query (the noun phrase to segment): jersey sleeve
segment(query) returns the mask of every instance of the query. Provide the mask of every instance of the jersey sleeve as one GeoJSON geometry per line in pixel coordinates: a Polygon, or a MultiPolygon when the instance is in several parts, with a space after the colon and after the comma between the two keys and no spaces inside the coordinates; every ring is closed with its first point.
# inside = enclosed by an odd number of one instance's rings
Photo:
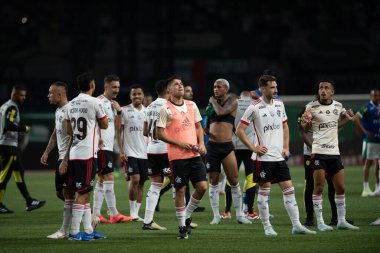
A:
{"type": "Polygon", "coordinates": [[[369,115],[369,110],[367,105],[365,105],[361,107],[357,113],[357,115],[361,118],[367,118],[369,115]]]}
{"type": "Polygon", "coordinates": [[[103,104],[101,100],[97,99],[95,105],[96,117],[101,120],[107,117],[107,116],[104,109],[103,104]]]}
{"type": "Polygon", "coordinates": [[[243,115],[240,121],[242,123],[248,126],[249,124],[255,120],[257,114],[256,109],[256,107],[252,105],[250,105],[246,110],[243,115]]]}
{"type": "Polygon", "coordinates": [[[15,124],[15,120],[17,116],[18,112],[18,111],[15,106],[9,106],[5,113],[5,122],[3,130],[3,132],[7,131],[16,132],[24,132],[26,131],[26,127],[24,126],[19,126],[15,124]]]}
{"type": "Polygon", "coordinates": [[[282,103],[281,102],[282,108],[282,120],[283,124],[287,122],[288,119],[287,116],[284,104],[282,103]]]}
{"type": "Polygon", "coordinates": [[[159,116],[157,120],[156,126],[162,128],[166,128],[168,125],[168,118],[169,116],[167,106],[163,105],[160,111],[159,116]]]}
{"type": "Polygon", "coordinates": [[[193,110],[194,108],[195,118],[195,123],[201,122],[202,121],[202,117],[199,110],[197,106],[194,102],[192,102],[193,110]]]}

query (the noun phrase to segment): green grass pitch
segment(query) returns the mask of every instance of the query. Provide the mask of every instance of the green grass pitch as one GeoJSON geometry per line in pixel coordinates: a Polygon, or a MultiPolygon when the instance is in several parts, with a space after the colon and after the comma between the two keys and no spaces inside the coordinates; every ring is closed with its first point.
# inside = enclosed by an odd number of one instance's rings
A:
{"type": "MultiPolygon", "coordinates": [[[[187,240],[177,240],[176,236],[178,232],[174,206],[171,196],[171,191],[165,194],[161,202],[161,211],[155,214],[155,222],[167,227],[168,231],[142,231],[141,223],[133,222],[121,224],[102,224],[98,225],[98,231],[107,235],[109,239],[87,242],[60,240],[50,240],[45,237],[54,232],[60,227],[62,220],[62,209],[63,203],[55,197],[54,178],[54,171],[38,173],[26,172],[26,179],[29,190],[34,198],[47,200],[47,204],[41,209],[30,212],[25,211],[25,203],[11,178],[6,194],[5,203],[10,209],[15,210],[14,214],[0,216],[0,253],[35,252],[41,253],[46,252],[63,253],[76,252],[107,252],[111,253],[122,252],[174,252],[178,253],[189,252],[284,252],[380,252],[380,227],[370,227],[369,223],[380,217],[379,199],[374,197],[361,198],[362,180],[361,167],[347,167],[346,171],[346,191],[347,217],[354,220],[361,229],[357,231],[343,231],[321,232],[313,236],[291,235],[291,225],[284,206],[278,185],[274,185],[271,192],[270,211],[275,217],[270,221],[279,235],[273,238],[265,237],[260,220],[254,221],[252,225],[241,225],[236,223],[235,219],[225,220],[218,225],[208,225],[212,218],[212,214],[207,193],[201,203],[207,210],[202,213],[194,213],[192,220],[200,225],[187,240]]],[[[304,173],[302,168],[292,168],[291,172],[296,190],[296,194],[302,223],[305,215],[302,197],[303,193],[304,173]]],[[[122,175],[115,182],[118,210],[124,214],[129,214],[127,186],[122,175]]],[[[325,189],[324,200],[324,218],[327,223],[330,219],[330,208],[325,189]]],[[[139,214],[144,217],[145,199],[139,214]]],[[[372,189],[374,184],[373,174],[371,170],[371,183],[372,189]]],[[[221,197],[221,212],[224,205],[224,198],[221,197]]],[[[103,210],[104,214],[106,209],[104,201],[103,210]]]]}

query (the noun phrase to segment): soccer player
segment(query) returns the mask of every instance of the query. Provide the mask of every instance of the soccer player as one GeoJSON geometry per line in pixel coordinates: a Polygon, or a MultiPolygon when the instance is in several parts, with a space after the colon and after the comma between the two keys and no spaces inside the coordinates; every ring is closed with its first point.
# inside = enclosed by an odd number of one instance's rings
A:
{"type": "Polygon", "coordinates": [[[29,132],[30,127],[26,125],[20,125],[20,115],[18,106],[23,104],[26,98],[26,88],[19,85],[12,87],[11,98],[0,107],[0,214],[6,214],[13,213],[13,211],[9,209],[3,204],[5,195],[6,186],[13,173],[17,187],[24,198],[26,202],[26,211],[32,211],[42,207],[46,202],[32,198],[28,192],[24,177],[24,169],[21,160],[19,142],[19,134],[29,132]]]}
{"type": "Polygon", "coordinates": [[[377,186],[375,190],[380,196],[380,188],[378,191],[379,177],[379,171],[378,160],[380,157],[380,116],[380,105],[379,107],[380,99],[380,89],[372,89],[370,92],[370,101],[365,104],[356,114],[355,119],[355,123],[359,126],[362,131],[364,135],[363,144],[363,156],[364,160],[363,173],[363,190],[361,196],[364,197],[373,196],[374,194],[369,186],[369,176],[370,168],[374,160],[375,163],[375,170],[377,186]]]}
{"type": "Polygon", "coordinates": [[[228,94],[229,86],[229,82],[224,79],[217,79],[214,83],[214,96],[210,97],[209,102],[209,110],[205,132],[209,135],[209,140],[207,144],[206,166],[210,181],[209,196],[211,207],[213,211],[213,219],[209,224],[219,224],[221,217],[219,210],[219,193],[218,188],[219,176],[221,172],[221,164],[223,166],[227,179],[231,186],[231,192],[236,214],[236,219],[238,223],[245,224],[253,223],[243,215],[242,206],[242,196],[238,178],[238,168],[232,138],[237,108],[237,100],[236,96],[232,94],[228,94]]]}
{"type": "Polygon", "coordinates": [[[284,204],[293,226],[292,234],[315,234],[315,231],[310,231],[301,224],[299,220],[299,211],[295,196],[295,190],[292,184],[290,173],[285,158],[289,156],[289,131],[285,109],[283,102],[276,98],[277,92],[277,80],[274,76],[266,75],[262,75],[259,79],[259,86],[263,95],[247,108],[237,128],[236,133],[243,143],[254,153],[252,158],[256,160],[254,175],[255,181],[259,183],[258,199],[257,200],[260,218],[264,227],[265,235],[270,236],[276,236],[277,234],[273,228],[269,220],[269,197],[272,183],[278,183],[282,191],[283,195],[284,204]],[[251,143],[245,132],[246,128],[253,122],[257,146],[251,143]]]}
{"type": "MultiPolygon", "coordinates": [[[[235,150],[238,169],[239,169],[242,162],[244,164],[246,180],[245,181],[245,195],[243,199],[245,199],[247,207],[247,219],[254,219],[258,218],[258,214],[254,210],[253,208],[256,191],[256,184],[253,180],[253,172],[254,164],[251,159],[252,153],[240,140],[236,135],[233,135],[233,142],[235,146],[235,150]]],[[[235,119],[235,126],[236,128],[245,111],[252,103],[255,100],[251,98],[249,91],[242,91],[238,100],[237,112],[235,119]]],[[[226,197],[226,204],[224,214],[224,216],[229,217],[230,210],[232,202],[231,189],[229,182],[225,187],[226,197]]],[[[246,134],[251,142],[253,143],[255,138],[254,134],[253,127],[248,127],[246,130],[246,134]]]]}
{"type": "Polygon", "coordinates": [[[93,201],[93,214],[99,217],[100,222],[107,223],[120,223],[128,221],[132,219],[119,213],[116,207],[116,201],[114,187],[114,151],[113,153],[116,130],[116,126],[118,126],[120,121],[121,109],[120,105],[114,100],[118,95],[120,88],[120,78],[115,75],[107,75],[104,79],[104,93],[98,97],[103,104],[104,109],[108,119],[108,129],[101,129],[101,144],[100,149],[98,152],[98,160],[97,173],[99,178],[95,187],[93,201]],[[101,213],[101,209],[104,198],[105,198],[110,215],[110,219],[108,221],[101,213]]]}
{"type": "Polygon", "coordinates": [[[168,156],[170,163],[174,180],[174,185],[176,189],[176,196],[175,200],[176,214],[179,224],[179,228],[178,239],[187,239],[191,231],[190,224],[192,219],[191,216],[193,212],[197,207],[207,188],[206,173],[203,161],[199,154],[206,152],[203,137],[203,130],[201,124],[202,119],[198,108],[194,102],[183,99],[184,91],[183,84],[180,77],[173,76],[167,80],[168,89],[170,93],[170,98],[161,109],[159,119],[157,122],[157,137],[168,144],[168,156]],[[186,185],[190,179],[195,190],[192,195],[186,208],[184,198],[186,185]]]}
{"type": "Polygon", "coordinates": [[[153,221],[154,212],[159,198],[161,189],[165,176],[170,178],[172,177],[167,152],[167,144],[157,138],[157,121],[162,107],[167,101],[169,94],[167,89],[166,80],[159,80],[155,85],[155,87],[158,98],[149,105],[146,110],[146,118],[144,124],[144,135],[149,138],[149,143],[147,148],[148,162],[149,166],[148,173],[151,183],[146,199],[146,205],[144,221],[142,228],[144,230],[166,230],[166,228],[159,225],[153,221]]]}
{"type": "Polygon", "coordinates": [[[56,194],[58,198],[64,201],[63,214],[63,222],[61,228],[53,234],[46,236],[50,239],[63,239],[69,237],[69,227],[71,223],[72,210],[75,194],[73,190],[69,186],[68,177],[67,173],[61,175],[59,172],[60,165],[65,156],[69,147],[70,139],[71,137],[67,134],[65,116],[67,112],[68,104],[67,94],[68,92],[68,87],[66,83],[57,81],[51,84],[48,95],[49,102],[57,106],[55,114],[55,125],[54,130],[50,138],[47,146],[40,160],[43,165],[48,165],[48,158],[51,151],[56,147],[58,148],[58,161],[55,173],[55,182],[56,194]]]}
{"type": "Polygon", "coordinates": [[[335,188],[335,201],[337,208],[338,221],[337,226],[338,229],[346,229],[353,230],[359,228],[352,225],[347,222],[345,217],[346,213],[344,175],[344,167],[341,161],[338,143],[338,122],[341,115],[344,115],[348,120],[352,120],[353,114],[351,110],[345,110],[340,102],[333,100],[333,96],[335,92],[335,83],[329,80],[323,80],[319,82],[318,95],[318,100],[312,102],[308,104],[303,115],[303,122],[302,127],[306,132],[311,128],[313,137],[311,163],[312,161],[314,182],[313,201],[314,211],[316,215],[317,222],[317,226],[320,231],[330,231],[334,228],[325,224],[322,215],[322,194],[326,175],[331,178],[335,188]]]}
{"type": "MultiPolygon", "coordinates": [[[[309,226],[314,226],[314,211],[312,198],[314,187],[313,170],[311,161],[312,141],[313,143],[312,132],[310,128],[306,133],[302,127],[303,122],[303,118],[302,116],[305,111],[306,105],[298,116],[297,123],[299,132],[303,140],[304,144],[303,150],[304,158],[305,179],[304,196],[304,203],[306,211],[306,219],[304,225],[309,226]]],[[[328,197],[330,204],[332,217],[331,218],[330,226],[337,224],[337,210],[335,202],[335,190],[334,185],[331,178],[327,176],[326,180],[328,185],[328,197]]],[[[351,224],[353,224],[353,221],[345,219],[351,224]]],[[[342,121],[339,122],[341,125],[342,121]]]]}
{"type": "Polygon", "coordinates": [[[144,94],[142,87],[136,84],[131,87],[130,96],[132,103],[122,108],[121,121],[121,128],[119,131],[119,137],[120,156],[125,166],[126,179],[129,181],[129,193],[130,215],[134,221],[144,221],[138,214],[141,205],[143,194],[144,184],[148,177],[147,143],[147,139],[143,134],[143,128],[146,115],[146,110],[142,103],[143,102],[144,94]]]}
{"type": "Polygon", "coordinates": [[[101,129],[107,129],[108,125],[108,119],[103,107],[102,103],[99,99],[92,97],[96,87],[93,73],[87,72],[77,76],[77,82],[80,94],[69,102],[65,117],[66,121],[67,133],[72,136],[69,149],[61,163],[59,170],[61,176],[68,171],[69,179],[76,194],[72,209],[72,220],[70,229],[69,240],[76,240],[91,241],[95,239],[102,239],[106,237],[93,229],[90,202],[90,197],[96,172],[97,160],[96,162],[99,139],[98,127],[101,129]],[[84,233],[80,233],[80,224],[83,223],[84,233]],[[66,163],[69,159],[69,165],[66,163]]]}

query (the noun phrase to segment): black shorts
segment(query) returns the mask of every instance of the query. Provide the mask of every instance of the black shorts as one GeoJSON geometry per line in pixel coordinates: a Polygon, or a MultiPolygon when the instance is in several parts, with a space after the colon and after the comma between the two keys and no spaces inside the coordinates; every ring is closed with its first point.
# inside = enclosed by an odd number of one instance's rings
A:
{"type": "Polygon", "coordinates": [[[130,180],[130,176],[135,175],[140,175],[140,180],[139,184],[143,186],[144,182],[148,180],[148,161],[147,159],[143,159],[132,157],[128,157],[128,161],[124,164],[124,168],[126,179],[128,182],[130,180]]]}
{"type": "Polygon", "coordinates": [[[326,178],[331,178],[337,173],[344,168],[343,164],[339,155],[328,155],[312,154],[311,157],[311,161],[313,170],[317,170],[321,169],[325,170],[326,176],[326,178]]]}
{"type": "Polygon", "coordinates": [[[264,183],[269,182],[273,184],[286,181],[291,180],[289,169],[285,161],[278,161],[274,162],[266,161],[255,161],[255,167],[256,167],[254,171],[254,181],[258,183],[264,183]]]}
{"type": "Polygon", "coordinates": [[[252,151],[245,149],[240,149],[235,150],[236,157],[238,169],[239,169],[242,162],[243,162],[245,170],[245,176],[247,177],[248,175],[253,173],[254,163],[255,162],[251,159],[252,153],[252,151]]]}
{"type": "Polygon", "coordinates": [[[160,176],[165,176],[169,177],[172,176],[172,172],[170,166],[167,154],[148,154],[148,174],[150,178],[152,178],[160,176]]]}
{"type": "Polygon", "coordinates": [[[187,186],[189,179],[192,183],[194,187],[197,182],[206,181],[206,171],[205,166],[200,156],[187,159],[174,160],[170,162],[170,166],[173,174],[174,184],[175,188],[180,188],[186,184],[187,186]]]}
{"type": "Polygon", "coordinates": [[[216,142],[208,141],[207,145],[206,164],[207,172],[221,172],[221,166],[222,162],[226,156],[228,156],[231,152],[235,150],[235,148],[232,142],[233,141],[229,142],[220,143],[216,142]]]}
{"type": "Polygon", "coordinates": [[[86,160],[71,160],[69,163],[69,178],[71,189],[81,194],[91,192],[93,189],[93,185],[96,172],[97,162],[95,158],[93,158],[86,160]]]}
{"type": "Polygon", "coordinates": [[[57,167],[55,173],[55,187],[57,192],[62,192],[63,189],[70,189],[69,178],[69,172],[68,172],[63,175],[62,176],[59,172],[59,167],[62,161],[60,158],[57,163],[57,167]]]}
{"type": "Polygon", "coordinates": [[[105,175],[114,172],[114,154],[112,151],[104,150],[99,150],[97,154],[98,154],[98,160],[97,158],[98,163],[97,170],[97,174],[101,175],[105,175]]]}

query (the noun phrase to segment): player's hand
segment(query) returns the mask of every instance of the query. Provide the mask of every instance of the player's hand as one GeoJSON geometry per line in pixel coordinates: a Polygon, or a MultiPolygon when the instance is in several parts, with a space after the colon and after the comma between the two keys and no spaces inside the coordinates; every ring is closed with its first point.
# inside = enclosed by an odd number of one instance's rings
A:
{"type": "Polygon", "coordinates": [[[268,152],[267,148],[263,146],[258,145],[258,147],[257,145],[253,151],[254,152],[258,154],[260,156],[261,156],[268,152]]]}
{"type": "Polygon", "coordinates": [[[104,146],[104,142],[102,138],[100,138],[98,144],[99,149],[102,149],[104,146]]]}
{"type": "Polygon", "coordinates": [[[305,111],[303,115],[302,115],[304,123],[309,124],[310,124],[313,118],[312,114],[310,113],[312,112],[306,111],[305,111]]]}
{"type": "Polygon", "coordinates": [[[282,154],[282,156],[286,159],[290,157],[290,151],[287,149],[283,149],[282,154]]]}
{"type": "Polygon", "coordinates": [[[46,165],[48,165],[47,160],[48,162],[48,153],[46,152],[45,151],[40,159],[41,164],[46,165]]]}
{"type": "Polygon", "coordinates": [[[354,121],[354,113],[352,109],[349,109],[347,110],[343,108],[342,110],[342,114],[346,116],[346,118],[347,118],[352,121],[353,119],[354,121]]]}
{"type": "Polygon", "coordinates": [[[25,127],[25,133],[29,133],[31,129],[31,127],[27,125],[25,127]]]}
{"type": "Polygon", "coordinates": [[[207,149],[206,149],[204,144],[200,144],[199,147],[199,151],[201,155],[203,155],[207,154],[207,149]]]}
{"type": "Polygon", "coordinates": [[[187,143],[183,143],[181,142],[177,145],[179,146],[183,148],[183,149],[192,150],[193,146],[194,145],[187,143]]]}
{"type": "Polygon", "coordinates": [[[112,99],[111,104],[112,108],[116,110],[117,112],[121,111],[121,107],[117,101],[113,100],[112,99]]]}
{"type": "Polygon", "coordinates": [[[67,173],[68,163],[67,161],[62,161],[59,167],[59,174],[62,175],[66,174],[67,173]]]}
{"type": "Polygon", "coordinates": [[[211,96],[209,100],[209,103],[216,103],[217,101],[217,99],[213,96],[211,96]]]}
{"type": "Polygon", "coordinates": [[[123,153],[120,153],[120,160],[123,162],[127,162],[128,161],[128,157],[127,154],[123,153]]]}

